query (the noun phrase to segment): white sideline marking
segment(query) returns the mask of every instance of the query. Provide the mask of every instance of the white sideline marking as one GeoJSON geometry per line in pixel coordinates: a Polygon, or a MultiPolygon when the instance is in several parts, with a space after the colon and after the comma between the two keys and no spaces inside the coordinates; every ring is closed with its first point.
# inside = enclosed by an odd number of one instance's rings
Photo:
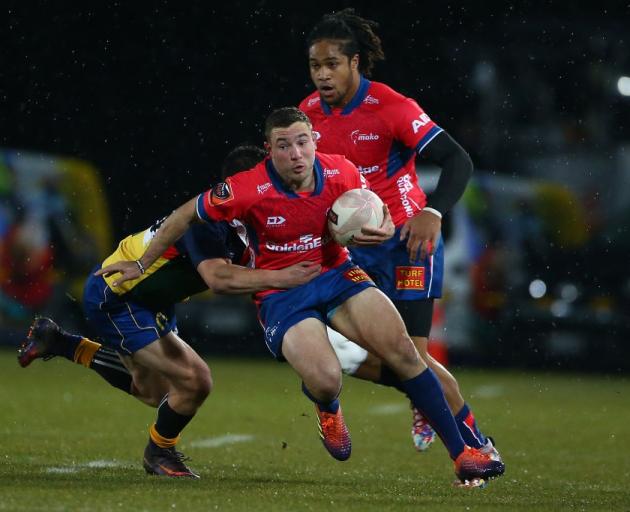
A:
{"type": "Polygon", "coordinates": [[[504,387],[497,385],[483,385],[485,386],[480,386],[474,389],[472,394],[482,398],[494,398],[500,396],[504,394],[504,387]]]}
{"type": "Polygon", "coordinates": [[[65,474],[75,473],[77,472],[79,468],[73,467],[52,467],[46,469],[46,473],[65,474]]]}
{"type": "Polygon", "coordinates": [[[110,460],[94,460],[96,461],[91,461],[87,463],[81,464],[79,465],[84,466],[90,468],[105,468],[120,467],[124,465],[119,462],[110,460]]]}
{"type": "Polygon", "coordinates": [[[376,415],[389,415],[396,414],[405,410],[408,410],[409,408],[408,404],[402,403],[393,403],[389,404],[385,404],[379,405],[374,407],[369,410],[370,413],[376,415]]]}
{"type": "Polygon", "coordinates": [[[46,469],[46,473],[67,474],[76,473],[83,470],[93,468],[101,469],[106,468],[121,467],[125,465],[120,462],[111,460],[94,460],[96,461],[91,461],[74,465],[68,466],[51,467],[46,469]]]}
{"type": "Polygon", "coordinates": [[[211,448],[220,447],[226,445],[247,442],[252,441],[255,437],[251,435],[229,434],[227,435],[221,436],[213,438],[210,438],[193,441],[190,444],[191,447],[198,448],[211,448]]]}

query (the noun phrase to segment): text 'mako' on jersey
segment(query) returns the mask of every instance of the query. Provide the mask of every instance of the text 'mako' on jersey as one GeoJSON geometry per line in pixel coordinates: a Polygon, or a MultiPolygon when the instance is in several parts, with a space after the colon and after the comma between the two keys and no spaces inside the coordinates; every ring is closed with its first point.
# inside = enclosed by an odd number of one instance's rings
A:
{"type": "Polygon", "coordinates": [[[327,153],[334,153],[343,155],[355,164],[363,175],[369,180],[371,189],[388,205],[395,225],[399,226],[416,214],[426,205],[426,196],[418,183],[415,167],[415,157],[442,129],[436,125],[414,100],[403,96],[384,84],[370,81],[361,76],[359,90],[345,107],[332,109],[320,98],[319,93],[315,92],[302,101],[299,107],[311,119],[318,150],[327,153]]]}
{"type": "MultiPolygon", "coordinates": [[[[206,283],[196,269],[203,260],[218,258],[229,259],[236,264],[245,264],[246,257],[245,244],[233,228],[225,222],[194,223],[177,242],[166,250],[139,278],[127,281],[116,287],[112,286],[119,274],[104,278],[109,287],[119,296],[134,300],[146,306],[157,308],[177,303],[208,288],[206,283]]],[[[115,251],[103,262],[103,267],[121,260],[137,260],[142,256],[165,219],[160,219],[147,229],[129,236],[122,240],[115,251]]]]}
{"type": "MultiPolygon", "coordinates": [[[[251,169],[234,175],[197,198],[197,214],[201,219],[212,221],[237,219],[248,227],[249,242],[255,253],[254,267],[265,269],[278,269],[303,261],[311,261],[322,264],[322,272],[338,266],[348,259],[348,252],[331,238],[327,224],[327,214],[335,199],[347,190],[366,187],[366,183],[354,165],[342,156],[316,153],[314,167],[315,187],[313,192],[297,193],[287,188],[274,167],[271,159],[267,158],[251,169]]],[[[267,290],[256,295],[257,300],[274,290],[267,290]]]]}

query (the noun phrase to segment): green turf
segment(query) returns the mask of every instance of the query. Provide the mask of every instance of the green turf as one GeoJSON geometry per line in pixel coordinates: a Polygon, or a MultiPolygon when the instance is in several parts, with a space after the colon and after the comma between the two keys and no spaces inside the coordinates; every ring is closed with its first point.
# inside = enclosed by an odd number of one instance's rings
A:
{"type": "Polygon", "coordinates": [[[216,389],[185,433],[181,447],[193,460],[190,465],[202,475],[201,481],[177,481],[144,475],[140,461],[154,411],[102,382],[96,374],[63,360],[37,361],[27,369],[18,368],[13,352],[0,352],[1,455],[0,472],[0,510],[85,511],[307,510],[408,511],[455,510],[573,510],[630,510],[630,380],[623,378],[488,371],[457,371],[459,381],[485,430],[495,436],[507,465],[507,474],[482,490],[452,489],[452,466],[443,447],[435,444],[428,453],[420,455],[413,450],[408,432],[411,417],[399,393],[346,377],[343,395],[344,412],[353,436],[353,455],[347,463],[336,462],[326,453],[317,437],[312,408],[300,391],[298,380],[289,367],[272,361],[210,360],[216,389]],[[252,440],[215,447],[195,447],[192,443],[228,435],[255,436],[252,440]]]}

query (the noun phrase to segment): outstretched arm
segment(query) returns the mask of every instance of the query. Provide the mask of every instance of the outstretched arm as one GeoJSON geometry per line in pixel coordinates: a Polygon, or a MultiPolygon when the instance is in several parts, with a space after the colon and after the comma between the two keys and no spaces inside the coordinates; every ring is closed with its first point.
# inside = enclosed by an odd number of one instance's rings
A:
{"type": "Polygon", "coordinates": [[[168,216],[160,227],[156,235],[151,241],[145,252],[139,260],[135,261],[120,261],[102,268],[94,274],[97,275],[103,275],[107,277],[116,273],[120,273],[120,277],[113,283],[113,286],[118,286],[126,281],[136,279],[146,271],[158,258],[162,254],[186,232],[190,225],[198,219],[196,211],[196,197],[186,203],[175,210],[168,216]]]}
{"type": "Polygon", "coordinates": [[[446,133],[442,132],[425,148],[422,154],[425,158],[441,167],[441,172],[436,189],[432,194],[426,207],[418,214],[406,222],[401,231],[401,240],[407,239],[407,247],[411,261],[416,259],[420,250],[420,259],[424,259],[427,254],[433,254],[440,236],[442,215],[449,211],[461,197],[473,171],[473,165],[469,156],[463,148],[446,133]]]}
{"type": "Polygon", "coordinates": [[[197,266],[197,270],[211,290],[217,293],[226,294],[249,294],[268,289],[283,289],[290,288],[304,284],[321,273],[321,265],[309,261],[298,263],[283,269],[276,270],[254,269],[232,264],[228,260],[220,258],[214,258],[203,261],[197,266]]]}

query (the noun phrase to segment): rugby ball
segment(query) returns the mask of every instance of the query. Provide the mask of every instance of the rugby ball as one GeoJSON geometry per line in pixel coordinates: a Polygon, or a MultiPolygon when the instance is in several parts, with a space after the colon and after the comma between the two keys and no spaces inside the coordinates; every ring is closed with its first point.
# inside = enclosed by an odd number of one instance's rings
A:
{"type": "Polygon", "coordinates": [[[352,242],[353,236],[361,234],[361,227],[366,226],[377,228],[382,224],[384,216],[383,209],[383,201],[373,191],[358,188],[346,191],[336,199],[328,213],[328,224],[329,230],[334,240],[341,245],[345,246],[352,242]]]}

